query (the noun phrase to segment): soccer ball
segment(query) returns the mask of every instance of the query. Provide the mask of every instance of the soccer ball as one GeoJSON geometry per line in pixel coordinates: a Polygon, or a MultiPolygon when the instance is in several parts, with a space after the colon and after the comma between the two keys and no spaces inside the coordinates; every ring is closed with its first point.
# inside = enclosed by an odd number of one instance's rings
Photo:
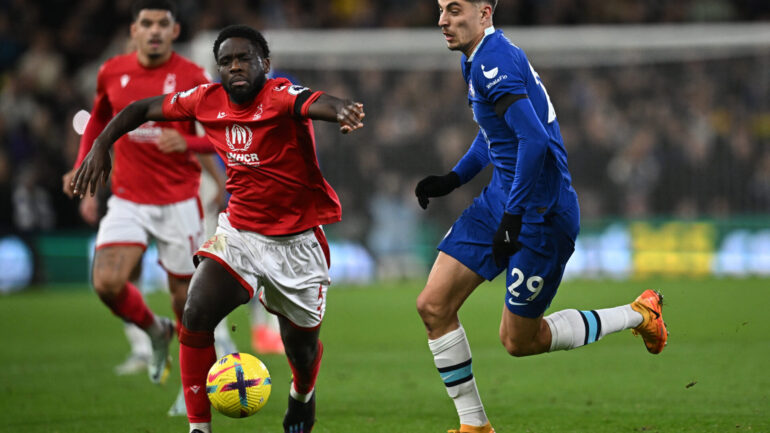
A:
{"type": "Polygon", "coordinates": [[[213,407],[222,414],[234,418],[240,418],[252,415],[258,411],[266,404],[271,392],[271,378],[265,365],[256,357],[247,353],[232,353],[221,358],[209,370],[206,384],[208,397],[213,407]]]}

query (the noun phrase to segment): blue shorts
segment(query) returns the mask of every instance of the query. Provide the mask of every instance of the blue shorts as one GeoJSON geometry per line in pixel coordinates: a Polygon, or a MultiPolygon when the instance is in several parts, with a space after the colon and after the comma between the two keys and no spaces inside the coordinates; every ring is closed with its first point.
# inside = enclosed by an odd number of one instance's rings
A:
{"type": "MultiPolygon", "coordinates": [[[[523,317],[534,318],[541,316],[549,306],[562,279],[566,263],[574,251],[575,239],[579,223],[579,210],[575,209],[547,219],[542,223],[524,223],[519,238],[523,246],[521,250],[511,256],[507,267],[505,305],[513,313],[523,317]]],[[[500,222],[482,201],[477,199],[471,206],[464,211],[438,246],[438,250],[453,257],[484,278],[491,281],[504,270],[495,264],[492,254],[492,240],[500,222]]]]}

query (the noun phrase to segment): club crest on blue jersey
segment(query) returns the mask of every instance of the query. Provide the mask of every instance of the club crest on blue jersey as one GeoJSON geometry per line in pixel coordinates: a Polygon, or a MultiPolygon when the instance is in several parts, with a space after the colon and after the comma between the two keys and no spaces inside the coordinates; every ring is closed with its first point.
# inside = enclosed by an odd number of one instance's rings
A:
{"type": "Polygon", "coordinates": [[[481,68],[484,76],[488,79],[492,79],[496,77],[498,73],[498,67],[495,67],[489,70],[485,70],[485,65],[481,64],[481,68]]]}

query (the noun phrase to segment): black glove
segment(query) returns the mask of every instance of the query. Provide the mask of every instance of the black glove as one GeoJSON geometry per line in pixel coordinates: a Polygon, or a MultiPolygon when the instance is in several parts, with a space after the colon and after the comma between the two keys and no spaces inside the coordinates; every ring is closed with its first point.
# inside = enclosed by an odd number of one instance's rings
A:
{"type": "Polygon", "coordinates": [[[497,231],[494,236],[492,248],[494,261],[498,267],[506,266],[508,258],[522,248],[521,244],[518,240],[522,224],[522,216],[504,213],[497,231]]]}
{"type": "Polygon", "coordinates": [[[445,175],[439,176],[431,175],[421,180],[417,185],[415,191],[420,206],[426,210],[430,197],[440,197],[448,194],[461,185],[461,182],[458,174],[452,171],[445,175]]]}

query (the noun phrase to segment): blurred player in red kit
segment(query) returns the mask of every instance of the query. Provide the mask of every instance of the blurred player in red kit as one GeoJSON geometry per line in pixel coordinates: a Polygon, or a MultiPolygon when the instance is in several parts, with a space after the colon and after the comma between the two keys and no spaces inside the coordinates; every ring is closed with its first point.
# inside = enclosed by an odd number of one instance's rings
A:
{"type": "Polygon", "coordinates": [[[120,137],[146,121],[198,120],[227,166],[227,189],[231,194],[227,210],[220,215],[216,233],[195,254],[199,262],[191,283],[180,331],[180,364],[191,433],[211,433],[211,412],[205,389],[207,371],[216,360],[213,331],[219,320],[256,295],[268,310],[278,315],[286,354],[293,373],[288,406],[283,422],[284,432],[311,432],[315,421],[315,384],[323,351],[319,337],[329,283],[329,249],[321,225],[340,221],[341,213],[338,197],[321,173],[315,151],[315,140],[311,119],[339,122],[343,134],[362,127],[363,105],[292,84],[286,79],[266,79],[270,66],[269,50],[265,38],[257,31],[247,26],[230,26],[221,31],[214,44],[214,53],[222,84],[204,84],[185,91],[141,100],[129,105],[113,119],[98,138],[71,183],[74,194],[94,193],[97,184],[109,176],[111,163],[109,148],[120,137]]]}
{"type": "MultiPolygon", "coordinates": [[[[181,319],[190,280],[194,270],[192,256],[204,239],[201,206],[198,195],[201,167],[193,151],[211,152],[214,148],[206,138],[197,136],[194,121],[156,123],[150,120],[132,131],[116,142],[112,196],[108,201],[108,211],[99,224],[92,274],[94,288],[99,297],[118,317],[141,328],[150,337],[153,352],[147,369],[152,382],[161,383],[166,380],[170,367],[168,348],[174,334],[174,323],[169,319],[155,315],[146,305],[139,290],[130,281],[130,275],[140,260],[151,238],[156,239],[159,261],[168,274],[168,284],[177,321],[181,319]]],[[[173,3],[160,0],[139,0],[132,7],[133,20],[130,29],[135,51],[109,59],[100,68],[97,79],[97,91],[91,117],[84,132],[75,167],[79,167],[96,138],[113,116],[133,101],[151,96],[188,88],[211,81],[204,69],[174,52],[171,45],[180,32],[173,3]]],[[[75,173],[74,169],[63,178],[65,191],[75,173]]],[[[95,213],[82,212],[90,222],[95,223],[95,213]]],[[[89,208],[87,201],[82,208],[89,208]]]]}

